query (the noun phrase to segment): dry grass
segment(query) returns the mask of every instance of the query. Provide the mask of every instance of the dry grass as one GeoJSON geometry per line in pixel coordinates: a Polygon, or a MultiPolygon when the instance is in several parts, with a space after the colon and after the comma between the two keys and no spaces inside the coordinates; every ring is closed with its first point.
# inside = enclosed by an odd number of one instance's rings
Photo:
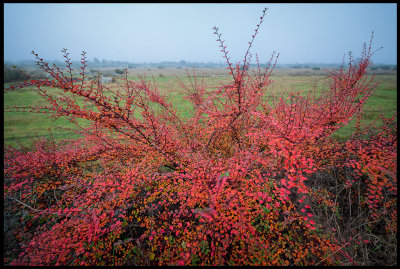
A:
{"type": "Polygon", "coordinates": [[[323,198],[325,190],[335,202],[336,206],[334,210],[320,203],[315,203],[311,205],[313,215],[316,221],[320,225],[319,230],[327,235],[333,235],[344,247],[340,250],[347,255],[343,257],[342,262],[347,260],[348,265],[360,265],[369,266],[373,265],[378,266],[392,266],[397,264],[397,240],[396,231],[388,229],[386,227],[390,221],[389,215],[376,221],[371,221],[368,215],[367,210],[362,208],[361,204],[366,191],[365,177],[355,181],[355,183],[348,189],[340,178],[352,178],[352,171],[348,168],[336,168],[328,170],[317,172],[306,181],[307,185],[320,188],[315,192],[323,198]]]}

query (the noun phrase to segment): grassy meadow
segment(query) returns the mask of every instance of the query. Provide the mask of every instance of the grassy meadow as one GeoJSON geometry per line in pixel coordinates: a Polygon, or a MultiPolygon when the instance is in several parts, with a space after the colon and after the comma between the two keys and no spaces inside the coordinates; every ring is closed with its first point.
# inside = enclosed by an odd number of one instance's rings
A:
{"type": "MultiPolygon", "coordinates": [[[[29,146],[34,138],[53,135],[54,139],[72,139],[79,136],[73,131],[76,127],[66,119],[53,119],[47,114],[20,112],[11,112],[6,107],[21,106],[37,106],[46,105],[45,101],[29,88],[4,93],[4,105],[5,109],[4,116],[4,145],[16,145],[21,144],[29,146]]],[[[192,75],[194,70],[170,68],[156,69],[137,68],[129,70],[129,79],[137,79],[141,75],[157,83],[161,92],[166,94],[169,99],[173,102],[184,117],[188,115],[185,102],[183,90],[179,83],[181,81],[190,86],[187,71],[192,75]]],[[[279,94],[284,92],[307,91],[314,87],[321,90],[328,87],[327,73],[322,70],[300,69],[289,69],[277,68],[271,78],[274,82],[268,88],[270,93],[279,94]]],[[[379,114],[383,113],[387,118],[397,114],[397,72],[376,74],[374,81],[379,83],[374,95],[367,101],[363,111],[365,120],[367,124],[379,118],[379,114]]],[[[198,80],[204,78],[207,86],[212,87],[231,81],[227,74],[227,70],[222,68],[197,68],[195,72],[198,80]]],[[[333,137],[337,139],[346,139],[351,133],[354,127],[354,120],[346,126],[334,133],[333,137]]],[[[48,91],[57,91],[49,88],[48,91]]],[[[4,83],[5,88],[9,85],[4,83]]]]}

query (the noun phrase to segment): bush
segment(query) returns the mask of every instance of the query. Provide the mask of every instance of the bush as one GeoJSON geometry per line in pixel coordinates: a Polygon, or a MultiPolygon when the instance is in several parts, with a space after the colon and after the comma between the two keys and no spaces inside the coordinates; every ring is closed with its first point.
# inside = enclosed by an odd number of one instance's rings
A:
{"type": "Polygon", "coordinates": [[[4,83],[20,81],[27,79],[28,75],[24,74],[24,72],[23,71],[18,69],[15,67],[4,64],[4,83]]]}
{"type": "Polygon", "coordinates": [[[115,69],[115,73],[120,75],[123,74],[124,74],[124,70],[117,68],[115,69]]]}
{"type": "Polygon", "coordinates": [[[90,73],[100,73],[100,70],[98,69],[90,69],[90,73]]]}
{"type": "MultiPolygon", "coordinates": [[[[357,131],[349,141],[339,142],[331,139],[330,135],[358,114],[376,86],[365,72],[371,56],[371,46],[364,46],[361,60],[356,64],[350,55],[348,69],[330,73],[330,86],[319,94],[312,90],[305,94],[295,93],[277,97],[271,102],[266,98],[272,71],[279,55],[273,54],[265,69],[256,69],[256,76],[248,75],[249,51],[265,15],[265,9],[241,64],[233,64],[217,27],[214,29],[231,77],[231,83],[216,88],[208,87],[194,73],[188,86],[182,82],[191,115],[185,120],[175,107],[159,92],[156,84],[141,79],[133,81],[118,77],[117,90],[91,81],[76,85],[66,78],[73,74],[68,53],[64,50],[68,71],[63,73],[58,69],[52,69],[36,54],[38,65],[54,79],[47,81],[27,81],[18,87],[36,86],[36,90],[49,104],[32,111],[50,113],[55,117],[84,118],[92,123],[82,130],[84,138],[70,141],[38,140],[32,149],[6,147],[4,154],[4,184],[5,210],[8,226],[5,263],[13,265],[329,265],[367,264],[373,262],[375,243],[383,243],[388,264],[395,264],[397,221],[396,209],[397,179],[397,129],[392,120],[383,119],[384,126],[371,132],[358,123],[357,131]],[[50,84],[65,91],[61,99],[53,96],[41,86],[50,84]]],[[[81,81],[85,81],[86,60],[85,51],[82,55],[81,81]]],[[[17,107],[16,110],[32,110],[32,107],[17,107]]]]}

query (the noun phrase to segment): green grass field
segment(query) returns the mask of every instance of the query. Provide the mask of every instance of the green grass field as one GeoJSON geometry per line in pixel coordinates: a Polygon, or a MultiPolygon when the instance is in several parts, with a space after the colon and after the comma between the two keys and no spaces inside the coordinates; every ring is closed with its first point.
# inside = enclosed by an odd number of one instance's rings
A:
{"type": "MultiPolygon", "coordinates": [[[[76,127],[65,119],[52,119],[46,114],[19,112],[5,112],[4,114],[4,145],[14,145],[21,144],[29,146],[34,138],[41,136],[49,136],[51,133],[55,139],[72,139],[79,136],[69,129],[76,127]]],[[[382,113],[387,117],[391,117],[396,114],[397,108],[397,73],[391,74],[377,74],[374,81],[379,83],[379,84],[374,94],[367,102],[364,108],[364,119],[367,124],[379,118],[379,114],[382,113]]],[[[321,89],[328,86],[328,82],[325,78],[326,74],[321,71],[311,72],[308,70],[292,70],[276,69],[271,77],[274,82],[270,85],[269,90],[271,93],[278,94],[282,92],[306,91],[314,87],[321,89]]],[[[180,79],[188,85],[189,81],[186,74],[186,70],[182,69],[167,69],[158,70],[145,70],[135,69],[129,73],[130,78],[134,79],[143,74],[150,80],[154,79],[158,83],[160,91],[166,94],[184,117],[188,115],[184,110],[186,106],[183,90],[179,83],[180,79]]],[[[45,101],[28,87],[14,92],[8,92],[4,94],[4,107],[21,106],[37,106],[46,105],[45,101]]],[[[200,69],[195,71],[199,80],[204,74],[204,80],[209,87],[220,85],[220,82],[228,82],[230,78],[226,76],[226,69],[200,69]]],[[[354,127],[354,120],[350,124],[342,128],[332,135],[337,139],[346,139],[351,134],[354,127]]],[[[192,69],[188,71],[192,74],[192,69]]],[[[5,88],[9,85],[4,84],[5,88]]]]}

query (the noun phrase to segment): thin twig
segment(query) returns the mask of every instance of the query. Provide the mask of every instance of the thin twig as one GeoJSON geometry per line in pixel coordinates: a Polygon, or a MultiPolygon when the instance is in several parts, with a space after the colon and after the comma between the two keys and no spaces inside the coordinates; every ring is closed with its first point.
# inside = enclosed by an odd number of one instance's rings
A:
{"type": "Polygon", "coordinates": [[[9,196],[6,196],[9,198],[19,203],[32,210],[39,212],[45,212],[45,211],[33,208],[19,200],[13,197],[9,196]]]}
{"type": "Polygon", "coordinates": [[[7,196],[7,198],[9,198],[19,203],[28,208],[37,212],[52,214],[60,215],[65,216],[67,215],[63,214],[55,212],[46,212],[45,210],[41,210],[33,208],[30,206],[15,198],[10,196],[7,196]]]}
{"type": "MultiPolygon", "coordinates": [[[[350,241],[348,242],[334,252],[327,257],[316,264],[315,266],[317,266],[321,263],[326,260],[330,257],[335,254],[343,248],[350,243],[350,241]]],[[[353,238],[355,238],[359,235],[357,233],[357,235],[353,238]]]]}

